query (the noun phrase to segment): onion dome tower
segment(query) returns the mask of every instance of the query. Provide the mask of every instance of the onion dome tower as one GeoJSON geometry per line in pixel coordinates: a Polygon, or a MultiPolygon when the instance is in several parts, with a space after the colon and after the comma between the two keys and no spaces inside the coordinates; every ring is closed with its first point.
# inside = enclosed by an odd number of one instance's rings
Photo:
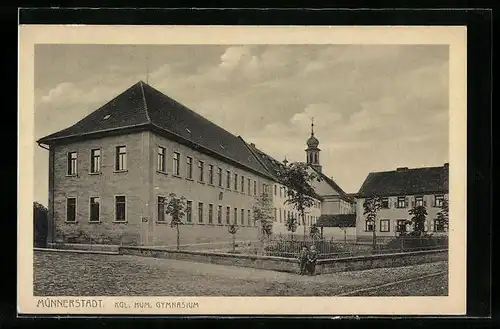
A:
{"type": "Polygon", "coordinates": [[[319,142],[319,141],[314,135],[314,120],[312,117],[311,126],[311,135],[308,139],[307,141],[306,158],[306,163],[311,166],[318,171],[321,172],[322,167],[321,167],[319,159],[319,155],[321,150],[318,148],[319,142]]]}

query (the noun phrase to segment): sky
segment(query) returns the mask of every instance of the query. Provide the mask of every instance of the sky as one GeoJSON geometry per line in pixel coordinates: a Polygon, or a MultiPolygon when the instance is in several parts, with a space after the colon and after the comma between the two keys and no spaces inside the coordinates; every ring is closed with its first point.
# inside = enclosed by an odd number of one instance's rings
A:
{"type": "MultiPolygon", "coordinates": [[[[310,134],[311,117],[314,117],[315,135],[320,141],[320,162],[326,175],[333,178],[345,192],[357,192],[369,172],[393,170],[398,167],[440,166],[448,161],[448,105],[449,50],[447,45],[148,45],[61,45],[39,44],[35,47],[35,139],[68,127],[89,114],[140,80],[144,81],[234,134],[242,137],[278,160],[305,161],[306,141],[310,134]]],[[[35,146],[35,200],[47,206],[48,192],[48,151],[35,146]]]]}

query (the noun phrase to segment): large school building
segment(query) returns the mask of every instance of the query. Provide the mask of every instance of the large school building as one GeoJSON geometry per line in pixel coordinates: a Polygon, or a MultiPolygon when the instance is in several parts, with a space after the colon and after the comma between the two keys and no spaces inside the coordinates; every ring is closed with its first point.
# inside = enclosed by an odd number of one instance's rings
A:
{"type": "MultiPolygon", "coordinates": [[[[240,136],[234,135],[145,83],[140,81],[72,126],[38,140],[38,144],[49,151],[49,242],[87,242],[111,244],[168,245],[175,244],[176,232],[170,225],[170,219],[165,213],[165,200],[172,192],[187,199],[187,207],[181,237],[182,244],[207,243],[229,240],[228,224],[238,223],[238,240],[255,240],[258,236],[258,227],[253,218],[252,209],[258,196],[265,191],[272,197],[274,220],[273,230],[275,234],[287,234],[285,223],[287,216],[298,216],[297,212],[285,202],[285,187],[281,184],[277,173],[284,163],[266,154],[240,136]]],[[[309,227],[323,216],[354,214],[354,200],[321,171],[319,143],[312,126],[311,135],[307,141],[306,163],[324,179],[313,184],[316,191],[314,206],[306,211],[305,225],[309,227]]],[[[296,234],[301,234],[303,228],[299,227],[296,234]]]]}

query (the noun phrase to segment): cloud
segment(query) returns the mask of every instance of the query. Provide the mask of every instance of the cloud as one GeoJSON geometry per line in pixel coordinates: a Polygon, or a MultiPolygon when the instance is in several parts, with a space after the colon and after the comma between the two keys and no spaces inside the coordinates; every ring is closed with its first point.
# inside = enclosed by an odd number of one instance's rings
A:
{"type": "Polygon", "coordinates": [[[70,101],[78,96],[78,90],[74,83],[68,82],[64,82],[59,84],[53,88],[45,95],[41,98],[41,102],[45,103],[49,103],[61,101],[70,101]]]}
{"type": "MultiPolygon", "coordinates": [[[[291,160],[303,160],[305,143],[310,133],[310,118],[314,117],[315,129],[322,151],[321,159],[325,172],[338,178],[340,185],[347,190],[357,190],[367,172],[392,167],[396,162],[406,166],[443,160],[447,153],[448,113],[448,48],[443,46],[297,45],[247,45],[219,46],[155,46],[147,51],[156,58],[149,76],[149,84],[236,135],[240,135],[279,160],[286,155],[291,160]]],[[[86,52],[79,48],[68,56],[62,47],[48,49],[39,67],[43,66],[43,74],[36,79],[37,101],[36,106],[37,134],[53,132],[75,122],[139,80],[145,80],[143,56],[139,53],[135,56],[119,56],[138,50],[138,46],[126,53],[119,46],[113,52],[96,46],[86,52]],[[50,51],[61,53],[56,64],[50,51]]]]}

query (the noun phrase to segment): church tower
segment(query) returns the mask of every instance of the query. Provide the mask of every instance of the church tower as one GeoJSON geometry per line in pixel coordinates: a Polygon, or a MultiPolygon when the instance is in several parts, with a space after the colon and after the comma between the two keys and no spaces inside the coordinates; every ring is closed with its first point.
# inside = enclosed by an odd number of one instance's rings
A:
{"type": "Polygon", "coordinates": [[[318,148],[319,142],[319,141],[314,135],[314,122],[312,118],[311,127],[311,135],[307,141],[306,157],[306,161],[308,165],[310,165],[315,169],[320,172],[321,172],[322,168],[319,161],[319,157],[320,149],[318,148]]]}

